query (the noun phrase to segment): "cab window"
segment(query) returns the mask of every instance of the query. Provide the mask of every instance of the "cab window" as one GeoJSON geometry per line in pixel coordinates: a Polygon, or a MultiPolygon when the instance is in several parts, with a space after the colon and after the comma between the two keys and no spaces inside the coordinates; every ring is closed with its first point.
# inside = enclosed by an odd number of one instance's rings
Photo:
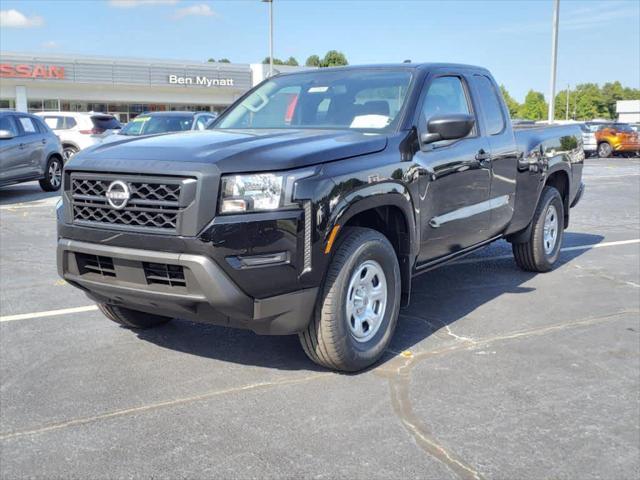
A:
{"type": "MultiPolygon", "coordinates": [[[[466,92],[465,86],[460,78],[456,76],[443,76],[434,79],[429,86],[423,101],[419,123],[421,130],[425,131],[429,120],[433,117],[452,114],[462,114],[473,115],[466,92]]],[[[475,136],[475,126],[469,134],[469,136],[475,136]]]]}
{"type": "Polygon", "coordinates": [[[501,133],[505,127],[505,120],[498,95],[494,86],[490,79],[483,75],[474,75],[473,80],[478,92],[479,100],[482,110],[486,126],[487,135],[495,135],[501,133]]]}

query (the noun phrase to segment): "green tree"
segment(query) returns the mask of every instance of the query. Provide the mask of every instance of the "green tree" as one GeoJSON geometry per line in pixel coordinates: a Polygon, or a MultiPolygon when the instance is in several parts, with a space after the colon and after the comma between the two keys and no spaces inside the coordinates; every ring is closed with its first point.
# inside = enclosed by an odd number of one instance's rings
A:
{"type": "Polygon", "coordinates": [[[341,52],[334,50],[329,50],[326,54],[322,62],[321,66],[325,67],[342,66],[349,65],[345,55],[341,52]]]}
{"type": "Polygon", "coordinates": [[[218,63],[231,63],[231,61],[227,58],[222,58],[218,60],[218,63]]]}
{"type": "Polygon", "coordinates": [[[321,60],[319,56],[314,54],[308,57],[305,63],[306,66],[311,67],[320,67],[321,65],[321,60]]]}
{"type": "MultiPolygon", "coordinates": [[[[567,89],[561,91],[556,95],[555,100],[555,108],[554,106],[555,118],[557,120],[563,120],[567,118],[566,112],[567,106],[567,89]]],[[[574,92],[570,91],[569,96],[570,101],[568,118],[571,119],[573,118],[573,114],[572,101],[574,96],[574,92]]]]}
{"type": "Polygon", "coordinates": [[[575,120],[588,120],[596,118],[610,118],[610,114],[603,97],[600,89],[597,84],[591,83],[577,85],[574,91],[575,96],[572,102],[575,113],[575,120]]]}
{"type": "Polygon", "coordinates": [[[214,62],[217,61],[213,58],[210,58],[206,61],[209,62],[214,62]]]}
{"type": "Polygon", "coordinates": [[[509,111],[511,117],[514,118],[517,116],[520,105],[516,100],[512,98],[506,89],[505,85],[500,85],[500,89],[501,93],[509,111]]]}
{"type": "Polygon", "coordinates": [[[616,106],[616,102],[625,98],[623,85],[618,81],[613,82],[605,83],[601,89],[601,94],[604,106],[608,113],[608,117],[613,119],[617,117],[616,106]]]}
{"type": "Polygon", "coordinates": [[[525,119],[534,120],[541,120],[545,118],[547,114],[548,105],[547,104],[542,93],[531,90],[530,89],[525,98],[525,100],[518,110],[518,116],[525,119]]]}
{"type": "Polygon", "coordinates": [[[292,56],[291,55],[287,61],[286,60],[286,65],[293,66],[298,66],[299,64],[297,60],[292,56]]]}
{"type": "MultiPolygon", "coordinates": [[[[274,56],[273,63],[275,65],[283,65],[286,63],[282,61],[282,60],[275,57],[274,56]]],[[[265,57],[262,62],[264,64],[269,64],[270,62],[270,57],[265,57]]]]}

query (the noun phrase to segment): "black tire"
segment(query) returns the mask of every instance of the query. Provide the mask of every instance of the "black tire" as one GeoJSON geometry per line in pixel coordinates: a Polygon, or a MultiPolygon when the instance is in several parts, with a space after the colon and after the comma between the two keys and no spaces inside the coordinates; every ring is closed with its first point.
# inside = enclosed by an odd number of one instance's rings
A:
{"type": "Polygon", "coordinates": [[[62,181],[62,174],[63,164],[62,159],[58,156],[52,156],[47,162],[45,169],[45,177],[39,181],[40,187],[46,192],[56,191],[60,189],[62,181]]]}
{"type": "Polygon", "coordinates": [[[543,191],[532,220],[533,224],[529,240],[523,243],[512,243],[512,249],[517,265],[525,271],[538,272],[546,272],[551,270],[559,257],[564,231],[564,213],[562,197],[556,188],[547,185],[543,191]],[[548,251],[545,248],[545,219],[552,205],[555,210],[557,230],[553,248],[548,251]]]}
{"type": "Polygon", "coordinates": [[[299,339],[306,354],[315,363],[328,368],[343,371],[358,371],[368,367],[379,359],[389,344],[395,329],[399,312],[401,293],[401,278],[397,256],[391,244],[385,236],[372,229],[356,227],[346,227],[343,232],[333,258],[330,264],[322,290],[318,299],[313,318],[305,331],[299,334],[299,339]],[[382,269],[386,286],[386,300],[381,318],[376,328],[371,330],[371,338],[357,340],[347,322],[346,305],[349,286],[356,274],[356,270],[372,262],[382,269]]]}
{"type": "Polygon", "coordinates": [[[151,314],[113,305],[103,304],[98,304],[99,308],[106,317],[122,326],[133,329],[146,329],[161,325],[170,321],[173,318],[151,314]]]}
{"type": "Polygon", "coordinates": [[[605,158],[607,158],[611,156],[613,152],[613,150],[610,144],[606,142],[603,142],[598,145],[597,151],[598,157],[605,158]]]}
{"type": "Polygon", "coordinates": [[[70,145],[67,145],[63,147],[63,160],[65,164],[77,153],[78,153],[79,149],[75,147],[70,145]]]}

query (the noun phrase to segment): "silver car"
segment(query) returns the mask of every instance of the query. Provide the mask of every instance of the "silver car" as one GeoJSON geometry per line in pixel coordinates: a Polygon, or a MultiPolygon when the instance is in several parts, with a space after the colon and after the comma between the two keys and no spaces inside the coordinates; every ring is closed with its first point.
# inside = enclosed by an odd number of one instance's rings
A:
{"type": "Polygon", "coordinates": [[[63,158],[60,140],[42,120],[34,115],[19,112],[3,111],[0,115],[0,186],[34,180],[38,180],[43,191],[55,191],[60,188],[62,181],[63,158]]]}

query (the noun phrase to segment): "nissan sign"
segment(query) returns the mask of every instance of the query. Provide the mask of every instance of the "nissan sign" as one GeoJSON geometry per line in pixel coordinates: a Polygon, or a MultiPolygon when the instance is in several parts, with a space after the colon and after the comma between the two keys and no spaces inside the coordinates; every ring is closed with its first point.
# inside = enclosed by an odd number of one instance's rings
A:
{"type": "Polygon", "coordinates": [[[36,64],[37,65],[19,64],[0,64],[0,77],[7,78],[27,78],[58,79],[65,79],[65,69],[61,66],[36,64]]]}

